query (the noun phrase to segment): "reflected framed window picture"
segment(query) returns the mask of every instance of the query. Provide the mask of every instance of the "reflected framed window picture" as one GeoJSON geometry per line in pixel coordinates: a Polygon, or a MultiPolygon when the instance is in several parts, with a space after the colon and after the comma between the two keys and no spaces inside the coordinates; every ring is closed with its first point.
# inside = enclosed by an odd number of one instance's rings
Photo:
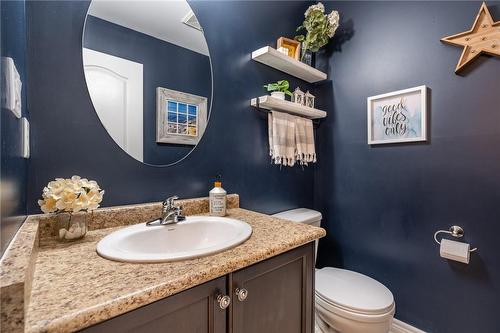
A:
{"type": "Polygon", "coordinates": [[[207,123],[207,98],[191,94],[160,87],[156,89],[157,99],[157,134],[156,143],[164,143],[190,145],[196,145],[199,141],[205,130],[207,123]]]}
{"type": "Polygon", "coordinates": [[[367,98],[367,106],[368,144],[385,144],[410,142],[427,141],[427,87],[425,85],[379,95],[373,96],[367,98]]]}

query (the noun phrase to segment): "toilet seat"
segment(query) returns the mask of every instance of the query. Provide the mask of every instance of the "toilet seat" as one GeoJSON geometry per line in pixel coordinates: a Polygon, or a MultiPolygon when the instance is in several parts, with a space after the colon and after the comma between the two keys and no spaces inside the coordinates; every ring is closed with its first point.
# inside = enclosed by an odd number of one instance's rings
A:
{"type": "MultiPolygon", "coordinates": [[[[316,306],[317,313],[322,317],[331,317],[338,316],[357,322],[368,323],[372,323],[385,322],[392,319],[395,311],[395,305],[394,303],[388,308],[386,312],[381,312],[377,314],[369,313],[365,313],[358,311],[354,311],[350,309],[337,305],[323,299],[320,295],[316,294],[315,302],[316,306]]],[[[332,320],[328,320],[328,322],[332,322],[332,320]]]]}
{"type": "Polygon", "coordinates": [[[394,299],[392,293],[381,283],[369,277],[359,273],[347,270],[332,267],[328,267],[316,271],[316,289],[315,293],[318,302],[325,310],[333,312],[341,312],[356,317],[357,315],[361,317],[384,317],[394,312],[394,299]]]}

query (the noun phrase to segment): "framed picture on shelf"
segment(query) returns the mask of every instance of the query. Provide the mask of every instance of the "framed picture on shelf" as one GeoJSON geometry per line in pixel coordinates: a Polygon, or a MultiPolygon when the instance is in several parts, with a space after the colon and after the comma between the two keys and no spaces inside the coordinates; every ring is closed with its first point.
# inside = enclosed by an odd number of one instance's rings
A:
{"type": "Polygon", "coordinates": [[[191,145],[196,145],[199,141],[205,130],[207,123],[207,98],[191,94],[160,87],[156,89],[157,101],[156,143],[163,143],[191,145]]]}
{"type": "Polygon", "coordinates": [[[297,60],[301,59],[300,58],[300,52],[301,46],[300,42],[296,41],[296,40],[284,37],[280,37],[277,41],[277,49],[283,48],[288,49],[288,56],[289,56],[297,60]]]}
{"type": "Polygon", "coordinates": [[[370,97],[367,98],[367,108],[368,144],[384,144],[410,142],[427,141],[427,87],[424,85],[407,89],[370,97]]]}

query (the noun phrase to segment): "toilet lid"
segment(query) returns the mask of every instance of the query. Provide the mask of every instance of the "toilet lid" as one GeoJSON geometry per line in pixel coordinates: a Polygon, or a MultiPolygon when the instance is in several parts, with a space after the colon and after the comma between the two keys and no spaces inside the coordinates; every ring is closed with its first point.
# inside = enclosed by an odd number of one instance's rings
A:
{"type": "Polygon", "coordinates": [[[347,270],[336,268],[328,267],[316,271],[315,286],[316,292],[323,300],[334,305],[338,305],[355,311],[369,313],[380,313],[388,311],[394,302],[393,296],[389,289],[379,282],[369,277],[359,273],[347,270]]]}

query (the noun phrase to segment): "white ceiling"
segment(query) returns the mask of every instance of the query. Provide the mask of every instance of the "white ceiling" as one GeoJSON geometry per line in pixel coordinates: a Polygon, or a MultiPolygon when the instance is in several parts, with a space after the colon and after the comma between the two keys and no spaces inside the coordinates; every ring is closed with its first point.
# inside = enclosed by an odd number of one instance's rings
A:
{"type": "Polygon", "coordinates": [[[188,14],[191,9],[186,0],[161,0],[153,1],[123,0],[92,0],[89,10],[89,14],[110,22],[129,28],[154,37],[177,45],[208,56],[209,52],[203,32],[188,26],[182,22],[183,18],[188,14]]]}

